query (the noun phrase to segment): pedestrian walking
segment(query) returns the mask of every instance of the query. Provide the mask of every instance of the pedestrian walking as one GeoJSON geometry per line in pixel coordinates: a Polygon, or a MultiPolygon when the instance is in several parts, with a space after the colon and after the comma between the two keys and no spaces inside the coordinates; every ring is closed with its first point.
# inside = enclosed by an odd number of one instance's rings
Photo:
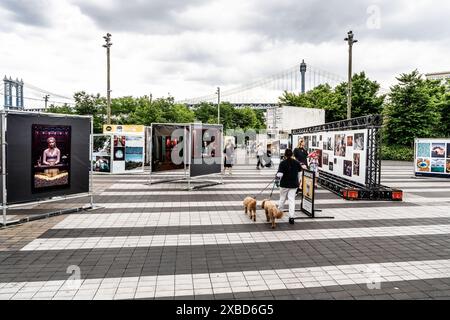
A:
{"type": "Polygon", "coordinates": [[[262,159],[264,155],[264,149],[263,149],[261,144],[258,144],[257,147],[256,153],[257,159],[257,163],[256,167],[259,171],[260,169],[260,165],[262,169],[264,166],[262,162],[262,159]]]}
{"type": "Polygon", "coordinates": [[[236,147],[231,140],[228,140],[226,145],[223,151],[224,155],[224,172],[226,175],[227,168],[229,171],[230,176],[232,173],[232,169],[235,159],[235,151],[236,147]]]}
{"type": "Polygon", "coordinates": [[[277,179],[280,179],[279,186],[280,184],[280,197],[278,207],[282,211],[287,197],[289,206],[289,223],[292,224],[294,223],[295,210],[295,200],[296,192],[299,187],[299,174],[302,170],[299,162],[292,157],[293,153],[291,149],[286,149],[285,154],[286,159],[281,162],[278,169],[277,175],[277,179]]]}

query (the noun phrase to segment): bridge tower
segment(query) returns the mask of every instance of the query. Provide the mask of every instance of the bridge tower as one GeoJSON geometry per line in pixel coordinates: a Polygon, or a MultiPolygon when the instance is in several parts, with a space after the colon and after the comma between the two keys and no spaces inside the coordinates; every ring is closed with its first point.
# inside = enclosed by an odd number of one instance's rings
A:
{"type": "Polygon", "coordinates": [[[18,108],[23,108],[24,106],[23,95],[23,86],[24,84],[23,80],[19,80],[17,79],[14,81],[10,76],[9,79],[5,76],[3,80],[4,82],[4,107],[6,108],[10,108],[14,107],[13,104],[13,99],[12,91],[14,86],[16,90],[16,103],[15,107],[18,108]]]}
{"type": "Polygon", "coordinates": [[[301,93],[304,94],[305,92],[305,76],[307,68],[307,66],[303,59],[301,64],[300,64],[301,82],[301,93]]]}

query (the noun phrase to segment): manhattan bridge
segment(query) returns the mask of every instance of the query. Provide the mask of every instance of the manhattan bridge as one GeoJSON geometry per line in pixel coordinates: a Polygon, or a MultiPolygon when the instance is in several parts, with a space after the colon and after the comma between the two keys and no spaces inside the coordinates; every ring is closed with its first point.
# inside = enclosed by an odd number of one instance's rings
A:
{"type": "MultiPolygon", "coordinates": [[[[218,87],[216,92],[211,94],[177,101],[175,103],[181,103],[193,107],[203,102],[217,104],[218,101],[230,103],[236,107],[248,106],[257,109],[269,109],[279,106],[279,98],[284,92],[297,93],[304,93],[311,90],[320,85],[327,84],[333,87],[348,80],[344,77],[310,65],[303,62],[278,73],[229,89],[221,90],[218,87]]],[[[0,94],[3,98],[5,108],[12,108],[32,110],[45,110],[49,104],[75,106],[73,98],[72,98],[43,89],[18,79],[14,80],[5,76],[4,80],[4,85],[0,87],[0,94]]],[[[385,93],[388,91],[382,88],[379,93],[385,93]]]]}
{"type": "Polygon", "coordinates": [[[322,84],[329,84],[332,88],[343,82],[348,81],[343,77],[306,64],[303,60],[300,65],[296,65],[276,74],[227,90],[219,91],[220,89],[215,93],[208,95],[177,101],[179,103],[184,103],[191,107],[195,106],[203,102],[213,103],[222,102],[228,102],[237,107],[247,106],[258,109],[266,109],[275,107],[279,105],[279,97],[285,92],[304,93],[322,84]]]}

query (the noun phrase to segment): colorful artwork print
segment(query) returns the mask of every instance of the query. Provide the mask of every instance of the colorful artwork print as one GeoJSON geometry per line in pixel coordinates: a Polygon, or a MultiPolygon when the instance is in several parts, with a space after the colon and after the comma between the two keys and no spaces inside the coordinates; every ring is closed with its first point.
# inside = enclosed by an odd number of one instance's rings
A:
{"type": "Polygon", "coordinates": [[[111,170],[111,160],[110,162],[111,157],[107,156],[97,156],[95,161],[94,164],[94,171],[99,172],[110,172],[111,170]]]}
{"type": "Polygon", "coordinates": [[[422,172],[429,172],[431,164],[430,159],[424,158],[418,158],[416,162],[416,165],[417,171],[422,172]]]}
{"type": "Polygon", "coordinates": [[[115,148],[114,149],[114,161],[124,161],[125,157],[125,148],[123,147],[117,147],[115,148]]]}
{"type": "Polygon", "coordinates": [[[354,153],[353,156],[353,175],[355,176],[359,176],[360,174],[360,154],[358,153],[354,153]]]}
{"type": "Polygon", "coordinates": [[[354,150],[364,150],[364,133],[355,133],[354,136],[354,150]]]}
{"type": "Polygon", "coordinates": [[[346,160],[344,160],[343,174],[346,176],[347,176],[351,177],[352,175],[352,161],[346,160]]]}
{"type": "Polygon", "coordinates": [[[143,147],[144,143],[144,137],[142,136],[126,136],[126,144],[125,142],[126,147],[143,147]]]}
{"type": "Polygon", "coordinates": [[[316,153],[318,157],[318,166],[321,167],[322,167],[322,151],[321,149],[318,149],[317,148],[316,153]]]}
{"type": "Polygon", "coordinates": [[[126,137],[124,136],[119,136],[115,135],[114,138],[114,147],[125,147],[126,139],[126,137]]]}
{"type": "Polygon", "coordinates": [[[445,158],[445,143],[434,143],[432,144],[431,153],[431,157],[436,158],[445,158]]]}
{"type": "Polygon", "coordinates": [[[431,162],[431,172],[440,173],[444,173],[445,171],[445,160],[443,159],[432,159],[431,162]]]}
{"type": "Polygon", "coordinates": [[[93,138],[93,142],[94,146],[93,147],[93,151],[94,155],[103,156],[109,156],[111,152],[111,136],[103,135],[105,136],[94,136],[93,138]]]}
{"type": "Polygon", "coordinates": [[[417,157],[430,157],[431,147],[430,143],[418,143],[417,146],[417,157]]]}
{"type": "Polygon", "coordinates": [[[353,136],[347,136],[347,146],[353,146],[353,136]]]}
{"type": "Polygon", "coordinates": [[[141,169],[143,164],[143,148],[141,147],[126,147],[125,150],[125,170],[130,170],[141,169]]]}
{"type": "Polygon", "coordinates": [[[450,160],[446,160],[446,173],[450,174],[450,160]]]}
{"type": "Polygon", "coordinates": [[[33,179],[32,192],[45,191],[70,187],[70,171],[71,149],[71,126],[55,125],[48,125],[32,124],[32,171],[33,179]]]}
{"type": "Polygon", "coordinates": [[[446,155],[447,153],[447,158],[449,158],[450,160],[450,143],[447,143],[447,151],[446,155]]]}
{"type": "Polygon", "coordinates": [[[345,134],[336,134],[335,136],[334,151],[334,155],[337,156],[345,157],[346,151],[346,138],[345,134]]]}

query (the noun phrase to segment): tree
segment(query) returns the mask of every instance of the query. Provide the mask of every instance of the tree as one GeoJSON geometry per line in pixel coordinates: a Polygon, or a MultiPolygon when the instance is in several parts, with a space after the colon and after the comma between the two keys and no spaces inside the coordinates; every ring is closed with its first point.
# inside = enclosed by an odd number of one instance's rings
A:
{"type": "MultiPolygon", "coordinates": [[[[352,107],[351,112],[352,118],[382,113],[385,95],[379,95],[380,86],[376,81],[372,81],[366,77],[365,72],[360,72],[362,73],[352,75],[352,107]]],[[[347,109],[347,94],[348,86],[347,81],[338,85],[335,90],[337,101],[340,105],[339,110],[345,110],[345,120],[347,109]]]]}
{"type": "Polygon", "coordinates": [[[46,112],[52,113],[67,114],[72,114],[74,113],[74,109],[67,104],[65,104],[61,106],[57,106],[53,104],[52,104],[47,108],[46,112]]]}
{"type": "MultiPolygon", "coordinates": [[[[324,109],[326,112],[326,122],[332,122],[346,119],[347,115],[347,82],[343,82],[334,89],[329,84],[322,84],[309,91],[304,94],[289,93],[285,91],[279,100],[284,105],[299,106],[299,107],[324,109]]],[[[366,77],[365,72],[352,75],[352,117],[358,117],[373,114],[381,114],[385,96],[379,94],[380,85],[376,81],[372,81],[366,77]]]]}
{"type": "Polygon", "coordinates": [[[194,121],[195,117],[195,113],[186,106],[187,105],[181,104],[170,104],[164,112],[164,117],[166,121],[166,122],[175,123],[189,123],[194,121]]]}
{"type": "Polygon", "coordinates": [[[197,120],[203,123],[209,123],[209,120],[215,117],[217,120],[217,106],[215,106],[211,103],[203,102],[194,108],[195,117],[197,120]]]}
{"type": "Polygon", "coordinates": [[[84,115],[93,115],[93,121],[94,133],[102,133],[103,129],[103,124],[105,123],[106,107],[106,99],[98,94],[94,96],[95,95],[90,95],[83,91],[74,93],[75,106],[74,111],[75,114],[84,115]]]}
{"type": "Polygon", "coordinates": [[[251,107],[243,107],[245,108],[236,109],[236,111],[234,117],[234,122],[236,126],[236,128],[240,128],[244,130],[245,131],[249,129],[253,129],[257,128],[258,124],[258,119],[256,115],[255,110],[250,108],[251,107]]]}
{"type": "Polygon", "coordinates": [[[152,123],[163,122],[163,113],[162,104],[158,100],[154,101],[150,101],[147,97],[140,97],[138,101],[136,109],[128,116],[127,121],[128,124],[140,124],[148,126],[152,123]]]}
{"type": "Polygon", "coordinates": [[[438,134],[438,130],[441,118],[436,102],[438,89],[436,83],[422,79],[418,71],[414,70],[411,74],[402,74],[396,79],[400,82],[392,87],[389,95],[390,101],[387,105],[384,112],[385,116],[386,139],[388,143],[396,145],[412,146],[415,137],[434,137],[438,134]]]}

